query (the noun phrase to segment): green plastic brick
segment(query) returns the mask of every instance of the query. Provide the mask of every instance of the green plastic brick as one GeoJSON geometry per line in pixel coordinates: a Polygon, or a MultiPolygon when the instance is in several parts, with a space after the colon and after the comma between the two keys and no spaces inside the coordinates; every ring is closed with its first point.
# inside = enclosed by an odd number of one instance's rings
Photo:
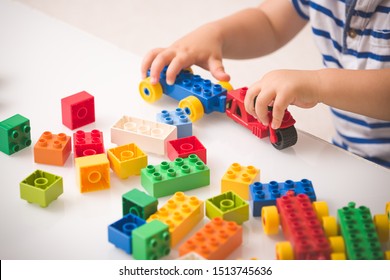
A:
{"type": "Polygon", "coordinates": [[[30,175],[20,183],[20,195],[22,199],[26,200],[30,203],[35,203],[43,207],[47,207],[50,203],[58,198],[63,192],[63,181],[62,177],[40,170],[37,170],[30,175]]]}
{"type": "Polygon", "coordinates": [[[338,210],[338,217],[341,233],[344,239],[347,254],[347,258],[351,260],[384,260],[384,254],[381,249],[381,245],[379,239],[369,208],[362,206],[355,208],[355,203],[350,201],[349,205],[338,210]]]}
{"type": "Polygon", "coordinates": [[[232,191],[229,191],[208,199],[206,202],[206,216],[211,219],[219,217],[226,221],[233,221],[237,223],[237,224],[241,224],[249,219],[249,203],[232,191]]]}
{"type": "Polygon", "coordinates": [[[149,218],[149,216],[153,214],[157,211],[158,201],[155,197],[150,196],[147,194],[137,189],[134,189],[122,195],[122,204],[123,216],[124,216],[130,213],[139,217],[145,220],[149,218]]]}
{"type": "Polygon", "coordinates": [[[19,151],[22,149],[27,147],[31,145],[31,136],[30,131],[31,129],[29,120],[21,115],[17,114],[1,122],[0,123],[0,151],[9,155],[19,151]]]}
{"type": "Polygon", "coordinates": [[[145,168],[141,170],[141,184],[149,194],[157,198],[173,194],[177,192],[182,192],[193,189],[209,185],[210,183],[210,169],[201,161],[197,155],[192,154],[187,158],[176,158],[174,161],[170,162],[165,161],[158,165],[149,165],[145,168]]]}
{"type": "Polygon", "coordinates": [[[168,225],[158,220],[154,220],[137,228],[132,231],[132,238],[133,258],[140,260],[156,260],[162,258],[170,253],[170,235],[168,225]]]}

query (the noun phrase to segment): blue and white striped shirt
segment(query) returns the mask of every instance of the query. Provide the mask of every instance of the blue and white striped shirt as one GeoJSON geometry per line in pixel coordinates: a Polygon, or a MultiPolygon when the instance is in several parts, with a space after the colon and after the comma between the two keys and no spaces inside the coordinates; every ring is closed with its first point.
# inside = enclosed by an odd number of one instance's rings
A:
{"type": "MultiPolygon", "coordinates": [[[[322,55],[324,65],[329,68],[356,69],[377,69],[390,68],[390,0],[291,0],[293,5],[300,16],[310,22],[315,41],[322,55]]],[[[336,134],[333,139],[333,143],[347,150],[384,166],[390,167],[390,123],[341,110],[331,108],[336,130],[336,134]]],[[[369,91],[366,98],[369,98],[369,91]]]]}

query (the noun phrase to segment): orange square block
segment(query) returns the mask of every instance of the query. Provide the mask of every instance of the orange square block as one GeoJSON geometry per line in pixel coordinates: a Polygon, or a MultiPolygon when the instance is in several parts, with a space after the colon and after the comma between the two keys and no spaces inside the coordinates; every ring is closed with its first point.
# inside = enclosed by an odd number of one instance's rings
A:
{"type": "Polygon", "coordinates": [[[242,244],[243,231],[241,226],[232,221],[224,221],[222,218],[218,217],[213,219],[184,243],[179,247],[179,256],[183,256],[191,252],[195,252],[205,258],[211,260],[220,260],[225,259],[237,248],[242,244]]]}
{"type": "Polygon", "coordinates": [[[141,173],[141,169],[147,167],[147,156],[135,143],[130,143],[130,144],[119,146],[115,148],[109,149],[107,152],[108,159],[110,162],[111,169],[115,172],[118,177],[122,179],[125,179],[133,175],[138,175],[141,173]]]}
{"type": "Polygon", "coordinates": [[[94,155],[75,158],[75,162],[77,182],[80,188],[81,193],[106,189],[110,188],[110,165],[108,160],[105,154],[98,154],[94,155]]]}
{"type": "Polygon", "coordinates": [[[250,185],[255,182],[260,181],[260,170],[252,166],[242,166],[237,163],[233,163],[228,169],[222,178],[221,183],[221,193],[232,191],[237,194],[242,198],[246,200],[250,200],[250,185]]]}
{"type": "Polygon", "coordinates": [[[63,166],[68,158],[72,150],[71,145],[71,137],[66,135],[65,133],[53,134],[49,131],[45,131],[41,136],[37,142],[34,147],[34,162],[39,163],[53,165],[63,166]]]}

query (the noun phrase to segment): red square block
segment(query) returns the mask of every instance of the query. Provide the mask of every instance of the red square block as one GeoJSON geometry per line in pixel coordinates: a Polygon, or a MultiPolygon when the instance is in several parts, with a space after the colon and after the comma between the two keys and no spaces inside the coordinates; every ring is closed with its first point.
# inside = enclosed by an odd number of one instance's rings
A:
{"type": "Polygon", "coordinates": [[[199,140],[198,140],[196,136],[188,136],[190,137],[186,137],[173,140],[167,142],[167,148],[168,158],[173,161],[174,160],[178,157],[185,158],[189,156],[191,154],[196,154],[206,165],[207,161],[206,149],[202,144],[199,140]]]}
{"type": "Polygon", "coordinates": [[[75,158],[79,157],[95,155],[96,154],[101,154],[105,152],[104,147],[103,137],[103,133],[96,129],[89,132],[85,132],[81,130],[76,131],[73,135],[73,149],[75,158]]]}
{"type": "Polygon", "coordinates": [[[95,112],[94,97],[85,91],[83,91],[61,99],[62,115],[62,123],[69,128],[73,130],[91,123],[95,122],[95,112]]]}

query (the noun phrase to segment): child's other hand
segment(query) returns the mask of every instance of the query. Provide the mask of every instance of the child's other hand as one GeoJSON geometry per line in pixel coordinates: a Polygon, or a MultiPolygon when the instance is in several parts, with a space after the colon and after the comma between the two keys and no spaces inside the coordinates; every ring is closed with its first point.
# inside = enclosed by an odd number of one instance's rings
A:
{"type": "Polygon", "coordinates": [[[145,78],[148,70],[150,69],[150,73],[151,83],[154,84],[158,82],[160,77],[161,72],[166,65],[169,65],[166,80],[168,84],[174,84],[176,77],[181,70],[189,67],[195,64],[211,72],[214,78],[220,81],[229,81],[230,77],[225,71],[222,62],[222,44],[217,31],[212,25],[205,25],[190,33],[177,41],[167,48],[159,48],[151,50],[144,58],[141,67],[142,77],[145,78]]]}
{"type": "Polygon", "coordinates": [[[269,125],[268,112],[268,106],[273,106],[271,128],[278,129],[282,122],[285,111],[289,105],[295,105],[302,108],[309,108],[313,107],[320,102],[319,97],[319,89],[321,85],[319,83],[318,71],[286,70],[276,70],[268,73],[260,80],[252,85],[248,90],[245,99],[245,109],[252,115],[265,125],[269,125]]]}

